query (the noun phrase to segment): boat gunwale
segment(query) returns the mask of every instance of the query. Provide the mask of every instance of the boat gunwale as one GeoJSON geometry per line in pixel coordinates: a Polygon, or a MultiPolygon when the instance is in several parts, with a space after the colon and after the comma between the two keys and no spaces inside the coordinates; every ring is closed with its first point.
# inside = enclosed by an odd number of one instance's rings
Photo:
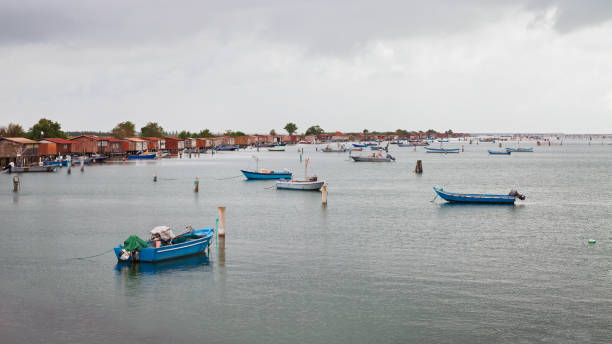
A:
{"type": "Polygon", "coordinates": [[[446,195],[454,197],[475,198],[493,198],[503,200],[515,200],[514,196],[507,195],[483,194],[471,194],[453,193],[445,191],[445,190],[434,187],[434,191],[440,195],[442,198],[442,195],[446,195]]]}

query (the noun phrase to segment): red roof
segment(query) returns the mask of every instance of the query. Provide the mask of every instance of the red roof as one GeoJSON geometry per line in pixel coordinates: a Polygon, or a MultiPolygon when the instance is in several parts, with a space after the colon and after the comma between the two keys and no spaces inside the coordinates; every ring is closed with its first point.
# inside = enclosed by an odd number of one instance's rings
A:
{"type": "Polygon", "coordinates": [[[162,138],[152,137],[145,137],[144,139],[151,141],[159,141],[163,140],[162,138]]]}
{"type": "Polygon", "coordinates": [[[96,136],[92,135],[82,135],[75,137],[71,138],[71,140],[73,140],[83,137],[95,140],[96,140],[100,139],[96,136]]]}
{"type": "Polygon", "coordinates": [[[110,137],[98,137],[95,139],[100,140],[105,140],[111,142],[123,142],[123,140],[110,137]]]}
{"type": "Polygon", "coordinates": [[[59,144],[71,144],[75,142],[66,139],[58,138],[44,138],[44,139],[40,141],[48,141],[59,144]]]}

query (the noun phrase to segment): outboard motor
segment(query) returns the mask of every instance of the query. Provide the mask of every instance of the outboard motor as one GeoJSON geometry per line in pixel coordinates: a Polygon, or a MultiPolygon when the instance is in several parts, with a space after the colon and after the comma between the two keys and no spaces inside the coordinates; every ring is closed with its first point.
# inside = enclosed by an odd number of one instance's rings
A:
{"type": "Polygon", "coordinates": [[[513,189],[512,189],[509,194],[509,196],[512,196],[521,200],[525,200],[526,196],[523,195],[517,192],[517,190],[513,189]]]}

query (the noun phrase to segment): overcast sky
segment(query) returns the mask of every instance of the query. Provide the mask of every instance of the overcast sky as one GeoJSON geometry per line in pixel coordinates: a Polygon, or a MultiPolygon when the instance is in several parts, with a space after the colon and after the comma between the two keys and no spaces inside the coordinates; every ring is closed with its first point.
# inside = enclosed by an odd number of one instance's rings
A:
{"type": "Polygon", "coordinates": [[[116,123],[130,119],[138,128],[153,120],[168,130],[241,130],[247,132],[281,131],[287,121],[295,122],[301,132],[314,123],[329,131],[450,129],[469,132],[529,132],[612,133],[612,1],[537,0],[343,1],[318,0],[162,1],[146,0],[94,1],[55,1],[1,0],[0,5],[0,126],[14,121],[28,128],[43,115],[60,122],[65,130],[110,130],[116,123]]]}

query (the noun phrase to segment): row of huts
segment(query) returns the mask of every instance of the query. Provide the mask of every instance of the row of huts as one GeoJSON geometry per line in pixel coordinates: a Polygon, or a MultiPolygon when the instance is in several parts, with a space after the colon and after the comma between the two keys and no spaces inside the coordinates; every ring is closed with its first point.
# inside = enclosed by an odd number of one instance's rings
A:
{"type": "Polygon", "coordinates": [[[120,156],[130,153],[147,152],[162,152],[177,155],[185,150],[200,152],[220,146],[236,146],[245,147],[265,143],[297,142],[297,136],[286,136],[252,135],[233,137],[228,136],[205,138],[187,138],[169,137],[163,138],[151,137],[137,138],[137,137],[121,139],[91,135],[81,135],[70,139],[56,138],[45,138],[39,141],[19,137],[7,138],[0,137],[0,166],[4,167],[11,162],[28,164],[37,162],[42,159],[59,155],[92,155],[96,154],[108,156],[120,156]]]}

